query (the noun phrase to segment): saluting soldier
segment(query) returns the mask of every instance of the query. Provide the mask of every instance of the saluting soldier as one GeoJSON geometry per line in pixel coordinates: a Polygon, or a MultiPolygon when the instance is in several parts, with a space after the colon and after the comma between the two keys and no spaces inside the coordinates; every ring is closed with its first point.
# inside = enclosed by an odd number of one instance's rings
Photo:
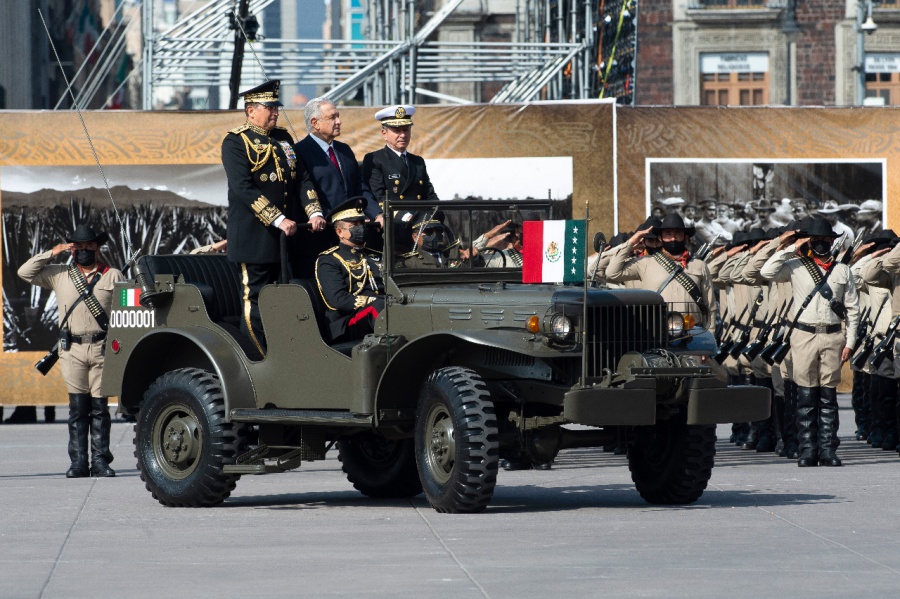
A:
{"type": "Polygon", "coordinates": [[[244,303],[240,330],[253,341],[261,357],[265,357],[266,343],[258,305],[259,292],[263,286],[278,281],[282,274],[283,261],[281,237],[294,235],[297,231],[296,217],[301,189],[315,198],[315,193],[302,163],[297,160],[291,135],[277,124],[280,106],[279,95],[280,81],[272,80],[243,93],[246,122],[228,133],[222,143],[222,160],[228,181],[227,258],[240,266],[242,281],[239,289],[244,303]]]}
{"type": "Polygon", "coordinates": [[[109,238],[106,232],[96,233],[89,225],[79,225],[66,241],[30,259],[18,269],[18,275],[26,282],[55,292],[58,306],[60,333],[59,360],[69,397],[68,448],[71,464],[66,474],[67,478],[116,476],[109,464],[114,458],[109,448],[111,423],[107,398],[101,395],[101,381],[104,362],[104,347],[115,283],[123,280],[122,272],[99,261],[99,249],[109,238]],[[73,263],[69,265],[50,264],[51,260],[64,253],[72,255],[73,263]],[[88,464],[88,433],[91,445],[90,468],[88,464]]]}
{"type": "Polygon", "coordinates": [[[315,275],[320,293],[328,310],[326,316],[330,323],[331,342],[361,339],[366,335],[374,331],[374,323],[378,315],[384,308],[384,290],[380,264],[365,247],[365,197],[359,196],[347,200],[336,208],[329,217],[339,239],[338,245],[321,253],[316,262],[315,275]]]}
{"type": "Polygon", "coordinates": [[[694,227],[687,227],[679,214],[673,211],[664,218],[659,226],[638,231],[627,241],[615,250],[606,271],[607,279],[613,282],[640,281],[640,287],[657,291],[667,302],[674,303],[677,310],[693,316],[697,324],[711,329],[714,325],[714,314],[718,308],[708,268],[702,260],[694,259],[687,249],[687,239],[695,233],[694,227]],[[634,247],[651,231],[661,239],[661,250],[652,255],[632,261],[634,247]]]}
{"type": "Polygon", "coordinates": [[[397,220],[408,226],[410,231],[410,246],[412,250],[398,256],[395,263],[398,268],[405,269],[434,268],[456,268],[468,257],[469,252],[460,248],[460,241],[451,239],[450,231],[444,223],[445,217],[442,211],[434,210],[417,212],[406,212],[399,215],[397,220]]]}
{"type": "Polygon", "coordinates": [[[793,295],[792,321],[794,326],[790,339],[793,359],[793,377],[798,386],[797,412],[799,447],[798,466],[842,466],[836,454],[838,422],[837,385],[840,380],[841,363],[848,359],[856,337],[858,321],[858,297],[850,267],[833,259],[830,246],[838,236],[824,218],[813,218],[800,231],[797,246],[804,249],[798,258],[782,248],[791,243],[790,235],[782,236],[779,246],[768,245],[761,251],[771,253],[760,272],[763,277],[775,281],[790,282],[793,295]],[[846,319],[846,334],[841,328],[846,319]]]}
{"type": "Polygon", "coordinates": [[[405,105],[394,105],[379,110],[375,115],[375,119],[381,123],[381,134],[386,144],[383,148],[365,155],[363,161],[363,176],[377,201],[383,204],[386,197],[392,202],[398,200],[423,200],[429,202],[439,201],[428,174],[424,158],[407,151],[412,138],[412,118],[416,111],[415,106],[405,105]]]}

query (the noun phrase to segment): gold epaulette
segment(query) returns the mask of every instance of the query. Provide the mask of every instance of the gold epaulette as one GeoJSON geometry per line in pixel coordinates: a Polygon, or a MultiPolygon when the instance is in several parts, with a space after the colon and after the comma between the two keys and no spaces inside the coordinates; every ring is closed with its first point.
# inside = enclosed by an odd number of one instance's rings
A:
{"type": "Polygon", "coordinates": [[[229,131],[229,133],[238,134],[242,133],[250,128],[249,124],[246,123],[236,128],[229,131]]]}
{"type": "Polygon", "coordinates": [[[403,254],[402,253],[399,257],[404,259],[418,256],[419,255],[418,251],[413,251],[403,254]]]}
{"type": "Polygon", "coordinates": [[[320,255],[324,255],[331,254],[338,250],[340,246],[339,245],[331,248],[327,249],[320,253],[320,255]]]}

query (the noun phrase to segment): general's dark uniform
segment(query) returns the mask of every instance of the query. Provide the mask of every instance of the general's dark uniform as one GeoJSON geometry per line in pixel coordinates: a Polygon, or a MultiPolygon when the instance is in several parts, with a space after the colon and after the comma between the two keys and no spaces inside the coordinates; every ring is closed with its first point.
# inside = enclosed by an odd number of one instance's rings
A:
{"type": "MultiPolygon", "coordinates": [[[[300,192],[315,194],[304,165],[297,160],[291,136],[284,128],[276,127],[269,131],[248,122],[228,132],[222,144],[222,160],[228,180],[228,192],[227,255],[229,260],[240,265],[242,279],[241,292],[244,304],[241,330],[250,337],[262,355],[265,355],[265,342],[258,305],[258,294],[264,285],[277,281],[281,274],[282,259],[281,238],[284,234],[275,224],[281,216],[297,221],[300,192]]],[[[266,98],[265,91],[257,91],[266,86],[272,87],[270,82],[243,94],[247,103],[259,101],[266,98]]],[[[272,98],[277,102],[277,87],[272,98]]]]}
{"type": "MultiPolygon", "coordinates": [[[[331,342],[336,342],[361,339],[367,334],[373,332],[375,319],[384,308],[384,288],[378,254],[361,246],[340,243],[336,246],[322,252],[316,260],[315,275],[320,294],[327,308],[326,316],[330,323],[331,342]]],[[[335,208],[329,218],[332,224],[340,222],[361,226],[365,218],[363,208],[366,198],[359,196],[349,199],[335,208]]]]}

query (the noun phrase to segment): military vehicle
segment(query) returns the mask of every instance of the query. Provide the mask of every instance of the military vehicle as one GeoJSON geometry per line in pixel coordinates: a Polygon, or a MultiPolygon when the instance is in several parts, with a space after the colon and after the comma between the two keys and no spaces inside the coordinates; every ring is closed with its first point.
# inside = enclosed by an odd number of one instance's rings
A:
{"type": "Polygon", "coordinates": [[[502,220],[548,220],[556,203],[541,201],[511,203],[451,201],[433,207],[419,203],[393,204],[389,214],[428,211],[447,226],[440,258],[425,267],[404,261],[417,242],[401,219],[388,218],[382,262],[388,307],[378,316],[374,333],[361,341],[331,343],[322,299],[314,279],[266,286],[259,297],[268,346],[263,360],[237,329],[243,313],[239,269],[222,255],[162,255],[141,257],[137,279],[119,284],[120,304],[112,310],[103,386],[136,419],[134,444],[139,474],[154,497],[166,506],[214,506],[227,498],[242,475],[284,472],[322,458],[336,444],[341,467],[355,489],[370,497],[410,497],[423,493],[435,511],[456,513],[483,511],[492,499],[501,458],[520,465],[548,464],[565,448],[624,446],[636,490],[650,504],[687,504],[702,496],[714,464],[716,423],[763,420],[769,413],[769,391],[758,387],[726,388],[703,362],[716,348],[704,327],[685,328],[684,315],[669,308],[658,293],[641,290],[608,290],[549,284],[522,284],[521,268],[512,260],[497,269],[484,266],[497,247],[485,247],[478,257],[466,255],[473,239],[502,220]]]}

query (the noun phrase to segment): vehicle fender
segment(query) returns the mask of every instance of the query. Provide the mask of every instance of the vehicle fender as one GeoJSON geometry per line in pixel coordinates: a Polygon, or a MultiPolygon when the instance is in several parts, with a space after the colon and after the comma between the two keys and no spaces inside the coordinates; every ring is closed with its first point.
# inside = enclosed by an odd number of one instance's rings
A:
{"type": "MultiPolygon", "coordinates": [[[[542,358],[561,357],[560,350],[548,347],[535,336],[522,330],[494,330],[446,331],[425,335],[407,343],[394,355],[381,375],[376,396],[376,410],[414,410],[424,381],[434,369],[453,362],[446,360],[449,354],[468,345],[491,347],[542,358]]],[[[570,355],[580,355],[579,351],[570,355]]]]}
{"type": "Polygon", "coordinates": [[[120,402],[132,414],[138,407],[147,389],[163,373],[173,370],[192,367],[207,370],[217,375],[223,391],[226,414],[236,408],[256,408],[255,393],[244,357],[227,333],[200,327],[183,327],[176,331],[163,329],[154,330],[143,336],[129,356],[123,372],[120,402]]]}

